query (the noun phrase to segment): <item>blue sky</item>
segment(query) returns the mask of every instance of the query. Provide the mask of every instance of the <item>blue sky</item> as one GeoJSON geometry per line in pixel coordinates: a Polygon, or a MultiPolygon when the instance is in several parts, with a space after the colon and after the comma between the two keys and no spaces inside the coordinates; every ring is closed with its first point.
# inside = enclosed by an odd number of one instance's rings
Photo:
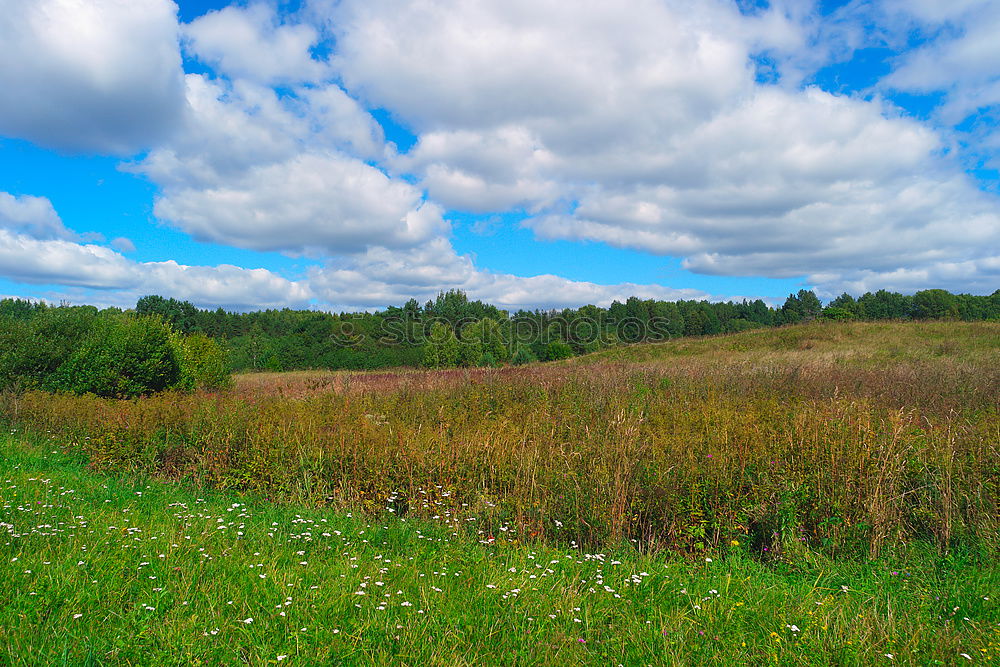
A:
{"type": "Polygon", "coordinates": [[[15,0],[0,25],[0,295],[128,307],[143,294],[156,293],[225,308],[308,307],[336,310],[379,308],[455,288],[507,308],[576,306],[627,298],[717,299],[762,297],[776,303],[803,286],[828,299],[845,291],[945,289],[986,294],[1000,287],[1000,27],[1000,4],[986,0],[781,0],[713,0],[695,5],[677,0],[495,0],[400,3],[384,0],[205,1],[15,0]]]}

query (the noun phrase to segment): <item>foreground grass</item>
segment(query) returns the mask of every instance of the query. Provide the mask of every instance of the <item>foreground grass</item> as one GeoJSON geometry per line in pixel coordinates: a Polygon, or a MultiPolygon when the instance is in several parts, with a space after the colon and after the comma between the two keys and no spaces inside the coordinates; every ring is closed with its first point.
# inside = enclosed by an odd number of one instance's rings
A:
{"type": "Polygon", "coordinates": [[[191,489],[129,477],[109,477],[90,471],[72,451],[12,437],[0,441],[0,664],[267,664],[540,665],[785,664],[789,665],[954,664],[995,661],[1000,640],[1000,572],[995,563],[940,559],[917,551],[896,559],[832,563],[803,552],[794,562],[763,565],[734,549],[725,562],[644,556],[626,548],[597,554],[523,544],[485,545],[442,526],[392,518],[373,521],[314,508],[270,504],[260,498],[191,489]]]}

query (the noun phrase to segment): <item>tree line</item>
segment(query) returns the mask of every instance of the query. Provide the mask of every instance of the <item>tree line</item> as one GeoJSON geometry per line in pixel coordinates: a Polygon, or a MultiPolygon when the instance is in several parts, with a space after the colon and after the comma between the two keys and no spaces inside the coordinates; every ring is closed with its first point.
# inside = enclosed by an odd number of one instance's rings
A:
{"type": "Polygon", "coordinates": [[[103,397],[130,398],[172,389],[221,388],[230,383],[230,368],[225,351],[214,339],[201,332],[180,333],[160,315],[123,312],[117,309],[100,310],[92,306],[56,306],[14,299],[0,300],[0,390],[38,389],[57,392],[90,393],[103,397]]]}
{"type": "Polygon", "coordinates": [[[229,371],[321,369],[374,369],[400,366],[423,367],[491,366],[557,360],[618,345],[733,332],[815,320],[953,319],[966,321],[1000,319],[1000,290],[983,297],[931,289],[908,295],[882,290],[856,297],[844,293],[825,306],[811,290],[790,294],[780,307],[771,307],[761,299],[723,302],[646,300],[633,297],[605,308],[589,305],[574,309],[505,311],[455,290],[444,291],[422,305],[413,298],[403,305],[375,312],[330,312],[285,309],[244,312],[201,309],[186,301],[154,295],[143,297],[128,311],[80,306],[53,306],[17,299],[0,300],[0,387],[16,384],[56,390],[87,391],[109,395],[136,395],[164,387],[217,386],[229,371]]]}

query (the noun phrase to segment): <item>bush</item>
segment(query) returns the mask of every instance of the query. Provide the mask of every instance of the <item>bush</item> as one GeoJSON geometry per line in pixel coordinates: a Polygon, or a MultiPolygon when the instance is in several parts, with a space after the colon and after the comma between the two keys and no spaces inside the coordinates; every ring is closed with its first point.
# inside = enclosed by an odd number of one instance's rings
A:
{"type": "Polygon", "coordinates": [[[511,363],[514,365],[522,365],[538,361],[538,359],[528,346],[522,345],[518,345],[511,359],[511,363]]]}
{"type": "Polygon", "coordinates": [[[232,381],[229,373],[227,355],[213,339],[203,334],[195,334],[185,337],[175,336],[174,342],[180,362],[180,373],[179,386],[186,389],[221,389],[230,386],[232,381]]]}
{"type": "Polygon", "coordinates": [[[423,348],[422,363],[429,368],[447,368],[457,366],[459,362],[462,350],[453,330],[449,325],[436,321],[432,326],[428,339],[423,348]]]}
{"type": "Polygon", "coordinates": [[[47,379],[48,388],[80,394],[91,393],[104,397],[129,398],[149,394],[179,386],[182,378],[180,354],[171,328],[158,316],[127,316],[117,315],[96,319],[90,331],[70,357],[47,379]]]}
{"type": "Polygon", "coordinates": [[[573,350],[567,343],[560,341],[552,341],[547,345],[545,354],[546,360],[551,361],[567,359],[573,357],[573,350]]]}
{"type": "Polygon", "coordinates": [[[839,321],[854,319],[854,314],[845,308],[830,306],[822,310],[821,319],[839,321]]]}
{"type": "Polygon", "coordinates": [[[48,379],[74,352],[93,325],[97,309],[82,307],[67,308],[41,308],[31,320],[21,320],[10,317],[0,317],[0,388],[37,388],[45,386],[48,379]]]}
{"type": "Polygon", "coordinates": [[[478,361],[476,365],[480,367],[497,367],[501,365],[499,363],[490,351],[485,351],[481,356],[478,361]]]}

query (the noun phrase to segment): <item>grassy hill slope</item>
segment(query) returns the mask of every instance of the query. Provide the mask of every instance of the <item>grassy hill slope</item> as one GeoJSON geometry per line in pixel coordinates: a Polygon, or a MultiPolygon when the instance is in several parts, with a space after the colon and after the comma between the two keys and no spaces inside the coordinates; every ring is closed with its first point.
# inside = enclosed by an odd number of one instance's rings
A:
{"type": "Polygon", "coordinates": [[[663,343],[641,344],[605,350],[572,360],[568,363],[584,363],[673,361],[685,357],[711,357],[712,361],[768,360],[807,363],[848,363],[858,365],[878,365],[919,362],[997,363],[1000,359],[1000,322],[893,321],[889,322],[816,322],[771,329],[761,329],[733,334],[699,338],[684,338],[663,343]]]}

